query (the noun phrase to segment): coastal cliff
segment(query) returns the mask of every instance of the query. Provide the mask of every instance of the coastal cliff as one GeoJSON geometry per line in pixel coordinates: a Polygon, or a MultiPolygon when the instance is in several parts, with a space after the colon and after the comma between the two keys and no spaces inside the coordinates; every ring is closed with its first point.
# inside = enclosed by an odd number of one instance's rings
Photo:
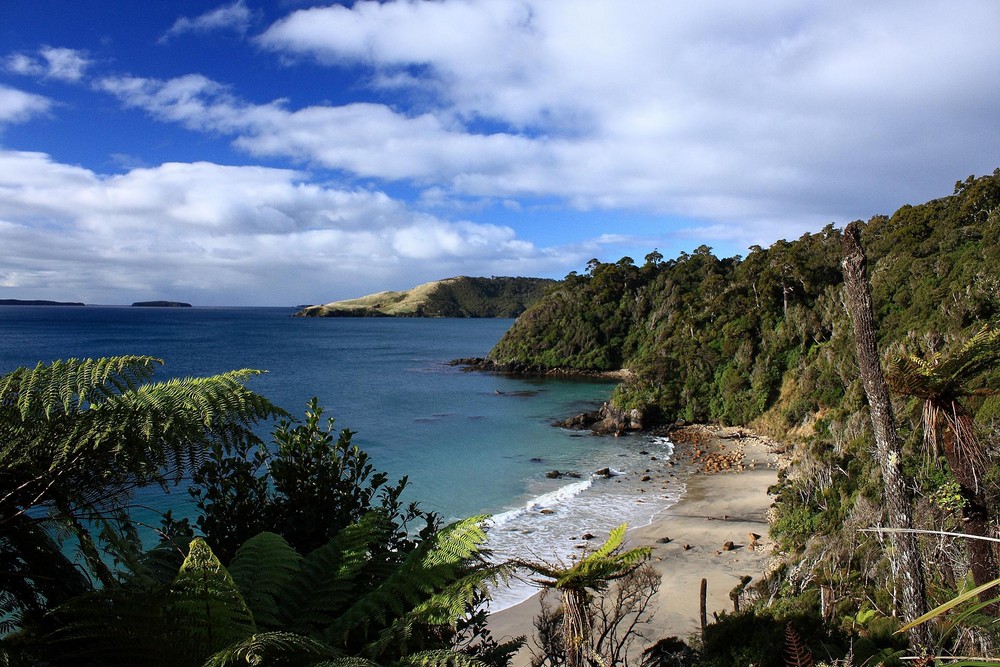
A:
{"type": "Polygon", "coordinates": [[[468,318],[514,318],[544,295],[556,282],[549,279],[514,277],[496,277],[486,278],[461,276],[426,283],[405,291],[384,291],[358,298],[305,307],[295,316],[308,317],[445,317],[468,318]]]}

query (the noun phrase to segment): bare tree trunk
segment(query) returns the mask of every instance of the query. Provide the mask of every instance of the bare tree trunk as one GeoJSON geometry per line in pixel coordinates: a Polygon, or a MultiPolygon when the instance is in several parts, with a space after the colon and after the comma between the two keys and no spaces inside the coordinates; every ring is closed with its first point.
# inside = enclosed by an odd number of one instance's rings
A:
{"type": "MultiPolygon", "coordinates": [[[[866,258],[860,243],[860,222],[852,222],[845,230],[843,237],[843,270],[849,311],[854,323],[854,334],[858,364],[869,405],[876,444],[876,456],[880,465],[884,488],[887,521],[891,527],[909,529],[913,526],[911,497],[905,484],[901,468],[901,448],[887,386],[881,365],[877,346],[872,301],[866,270],[866,258]]],[[[923,569],[915,536],[906,532],[892,534],[896,554],[890,560],[900,581],[903,612],[907,620],[913,620],[926,612],[926,602],[923,569]]],[[[910,641],[916,647],[927,647],[930,643],[929,629],[925,623],[909,630],[910,641]]]]}

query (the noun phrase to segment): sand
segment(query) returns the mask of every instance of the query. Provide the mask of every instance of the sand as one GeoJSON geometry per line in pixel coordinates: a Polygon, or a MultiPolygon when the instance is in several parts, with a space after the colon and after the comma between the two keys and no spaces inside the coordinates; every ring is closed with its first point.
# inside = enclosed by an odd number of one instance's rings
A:
{"type": "MultiPolygon", "coordinates": [[[[686,479],[686,491],[676,504],[657,515],[649,525],[632,529],[628,532],[627,547],[647,546],[652,548],[651,563],[662,577],[653,621],[643,632],[648,645],[663,637],[676,636],[686,639],[700,630],[700,585],[703,578],[707,580],[707,610],[710,623],[714,613],[734,610],[730,593],[745,574],[759,581],[772,562],[774,546],[767,533],[767,512],[772,502],[766,490],[777,481],[777,462],[773,443],[752,435],[734,439],[737,429],[707,429],[699,426],[703,435],[697,445],[679,445],[676,458],[683,461],[697,451],[723,452],[696,458],[694,469],[686,479]],[[754,548],[750,547],[750,532],[761,536],[754,548]],[[707,472],[727,465],[730,469],[722,472],[707,472]],[[723,547],[728,541],[734,544],[729,551],[723,547]]],[[[540,608],[539,595],[520,604],[492,614],[488,623],[495,638],[529,636],[528,646],[519,653],[511,667],[529,665],[534,628],[533,621],[540,608]]]]}

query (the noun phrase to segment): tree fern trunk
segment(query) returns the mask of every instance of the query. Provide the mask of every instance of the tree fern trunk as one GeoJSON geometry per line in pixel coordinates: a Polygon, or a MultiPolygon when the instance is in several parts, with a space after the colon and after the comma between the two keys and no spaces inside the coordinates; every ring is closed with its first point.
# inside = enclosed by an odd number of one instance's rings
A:
{"type": "MultiPolygon", "coordinates": [[[[861,376],[869,404],[876,445],[876,456],[880,465],[884,488],[887,521],[892,528],[912,529],[912,502],[901,471],[901,449],[887,386],[881,366],[877,347],[873,308],[866,270],[866,258],[860,243],[860,223],[854,221],[845,230],[843,238],[843,269],[847,298],[847,305],[854,324],[854,337],[861,376]]],[[[910,533],[896,533],[892,537],[896,552],[891,560],[901,587],[901,602],[906,620],[912,620],[923,614],[926,609],[923,569],[915,536],[910,533]]],[[[922,623],[908,632],[913,646],[927,647],[930,642],[929,627],[922,623]]]]}
{"type": "MultiPolygon", "coordinates": [[[[945,456],[960,488],[966,504],[963,508],[964,533],[982,537],[991,537],[989,524],[988,507],[982,485],[982,471],[977,469],[974,448],[967,445],[963,447],[963,433],[970,435],[973,429],[972,418],[958,401],[951,401],[940,408],[946,411],[942,436],[942,443],[945,456]]],[[[970,560],[970,569],[976,586],[980,586],[999,577],[993,543],[987,540],[971,539],[966,541],[970,560]]],[[[979,595],[980,602],[986,603],[993,599],[995,591],[987,591],[979,595]]],[[[993,602],[986,610],[995,615],[1000,606],[993,602]]]]}

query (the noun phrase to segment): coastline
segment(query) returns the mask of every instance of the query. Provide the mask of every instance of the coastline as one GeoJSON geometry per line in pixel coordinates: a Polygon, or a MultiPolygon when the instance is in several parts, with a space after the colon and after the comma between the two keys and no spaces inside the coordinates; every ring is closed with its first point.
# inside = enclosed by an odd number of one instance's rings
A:
{"type": "MultiPolygon", "coordinates": [[[[652,549],[651,564],[661,576],[661,585],[655,601],[655,613],[651,623],[642,631],[646,639],[634,648],[639,651],[663,637],[678,636],[684,640],[700,631],[700,585],[703,578],[707,580],[707,610],[710,621],[714,613],[734,610],[730,593],[744,576],[751,576],[755,583],[767,572],[773,557],[774,545],[768,534],[767,514],[771,504],[767,489],[777,481],[777,444],[741,429],[697,426],[686,429],[690,438],[678,438],[676,457],[678,463],[688,462],[694,468],[685,476],[686,488],[678,502],[658,513],[648,525],[630,528],[625,548],[648,546],[652,549]],[[760,535],[756,546],[750,546],[750,533],[760,535]],[[723,548],[728,541],[734,544],[730,550],[723,548]]],[[[529,642],[515,657],[512,667],[530,666],[534,630],[533,621],[540,608],[540,597],[537,593],[528,600],[489,615],[489,628],[498,640],[525,634],[529,642]]]]}

